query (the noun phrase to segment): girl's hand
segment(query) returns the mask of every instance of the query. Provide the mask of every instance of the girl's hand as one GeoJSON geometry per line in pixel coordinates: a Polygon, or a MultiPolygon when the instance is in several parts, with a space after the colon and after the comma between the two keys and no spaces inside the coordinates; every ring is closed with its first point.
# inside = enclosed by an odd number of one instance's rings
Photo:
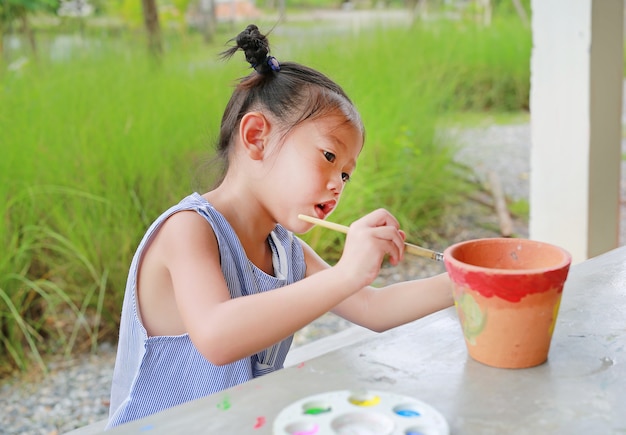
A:
{"type": "Polygon", "coordinates": [[[395,265],[403,259],[405,233],[400,230],[398,221],[387,210],[379,209],[352,223],[348,232],[342,256],[336,266],[344,271],[347,277],[353,278],[359,288],[369,285],[378,276],[384,258],[387,254],[391,264],[395,265]]]}

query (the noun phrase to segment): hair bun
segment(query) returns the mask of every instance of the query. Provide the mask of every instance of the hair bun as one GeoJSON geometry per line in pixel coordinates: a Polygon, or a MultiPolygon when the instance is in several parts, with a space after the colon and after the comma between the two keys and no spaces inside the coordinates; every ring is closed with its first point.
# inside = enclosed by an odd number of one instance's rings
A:
{"type": "Polygon", "coordinates": [[[240,33],[236,38],[237,46],[243,50],[248,63],[259,72],[265,72],[266,66],[266,61],[269,51],[269,43],[265,35],[261,34],[257,26],[253,24],[247,26],[245,30],[240,33]]]}
{"type": "Polygon", "coordinates": [[[261,33],[256,25],[250,24],[238,35],[228,42],[235,42],[235,45],[220,54],[223,59],[229,59],[234,53],[240,49],[244,52],[247,62],[258,72],[264,74],[273,71],[280,71],[280,64],[275,58],[269,55],[270,49],[267,37],[261,33]]]}

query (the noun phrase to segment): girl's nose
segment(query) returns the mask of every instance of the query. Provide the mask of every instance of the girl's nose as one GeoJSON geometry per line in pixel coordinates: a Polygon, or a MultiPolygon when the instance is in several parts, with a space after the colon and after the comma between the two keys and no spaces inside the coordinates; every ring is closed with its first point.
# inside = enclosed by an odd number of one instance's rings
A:
{"type": "Polygon", "coordinates": [[[339,194],[342,192],[344,185],[342,174],[340,172],[339,176],[334,174],[328,181],[327,188],[337,194],[339,194]]]}

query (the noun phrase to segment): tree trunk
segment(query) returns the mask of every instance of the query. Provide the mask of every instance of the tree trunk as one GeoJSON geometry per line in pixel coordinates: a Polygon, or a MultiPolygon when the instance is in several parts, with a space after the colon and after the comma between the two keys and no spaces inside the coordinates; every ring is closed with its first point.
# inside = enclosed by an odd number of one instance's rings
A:
{"type": "Polygon", "coordinates": [[[478,13],[477,17],[477,21],[486,27],[488,27],[491,25],[492,17],[492,9],[491,0],[477,0],[476,2],[478,13]]]}
{"type": "Polygon", "coordinates": [[[30,25],[28,19],[28,15],[26,11],[20,14],[20,19],[22,27],[22,31],[28,40],[33,54],[35,56],[37,56],[37,46],[33,29],[30,25]]]}
{"type": "Polygon", "coordinates": [[[513,0],[513,4],[521,20],[526,28],[529,24],[529,19],[527,14],[522,4],[521,4],[520,0],[513,0]]]}
{"type": "Polygon", "coordinates": [[[0,64],[2,63],[4,56],[4,25],[1,19],[0,20],[0,64]]]}
{"type": "Polygon", "coordinates": [[[142,0],[142,6],[145,26],[148,34],[148,46],[151,53],[156,57],[160,57],[163,51],[162,44],[157,5],[155,0],[142,0]]]}
{"type": "Polygon", "coordinates": [[[216,26],[216,15],[215,0],[200,0],[200,13],[202,20],[202,32],[205,43],[209,43],[213,41],[213,36],[215,32],[216,26]]]}
{"type": "Polygon", "coordinates": [[[419,21],[425,20],[428,14],[428,5],[427,0],[417,0],[413,6],[412,10],[411,25],[415,25],[419,21]]]}
{"type": "Polygon", "coordinates": [[[282,24],[282,22],[286,22],[286,0],[278,0],[278,4],[279,20],[282,24]]]}
{"type": "Polygon", "coordinates": [[[233,33],[236,27],[235,25],[237,18],[237,1],[235,0],[231,0],[229,1],[230,9],[230,22],[229,20],[230,27],[230,31],[233,33]]]}

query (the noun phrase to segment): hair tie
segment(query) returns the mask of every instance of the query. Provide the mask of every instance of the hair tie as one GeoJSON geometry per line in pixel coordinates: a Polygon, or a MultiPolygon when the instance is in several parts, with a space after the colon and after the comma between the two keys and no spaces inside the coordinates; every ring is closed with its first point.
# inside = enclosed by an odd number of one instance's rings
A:
{"type": "Polygon", "coordinates": [[[280,65],[278,61],[275,57],[271,56],[267,56],[266,61],[271,70],[276,72],[280,71],[280,65]]]}

